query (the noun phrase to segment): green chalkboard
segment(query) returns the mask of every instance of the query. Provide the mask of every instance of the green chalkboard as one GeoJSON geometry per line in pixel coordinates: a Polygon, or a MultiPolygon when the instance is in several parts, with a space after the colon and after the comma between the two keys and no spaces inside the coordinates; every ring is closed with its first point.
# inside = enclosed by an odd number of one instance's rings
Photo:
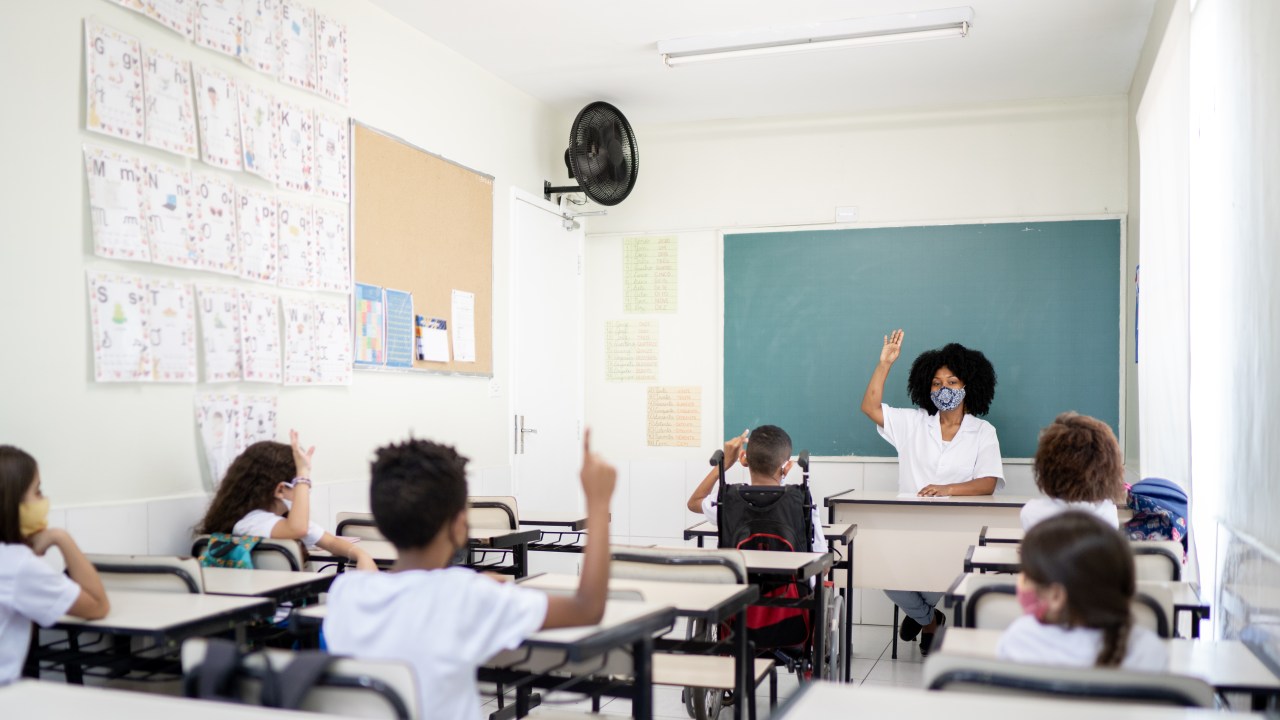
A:
{"type": "Polygon", "coordinates": [[[988,419],[996,428],[1005,458],[1033,457],[1039,430],[1062,411],[1073,410],[1100,418],[1118,432],[1120,399],[1121,235],[1119,219],[724,234],[724,437],[764,423],[778,424],[791,434],[796,446],[819,456],[893,456],[895,452],[858,408],[887,331],[905,328],[904,349],[887,382],[885,400],[892,406],[909,407],[906,385],[910,365],[918,353],[953,341],[983,351],[995,366],[999,382],[988,419]]]}

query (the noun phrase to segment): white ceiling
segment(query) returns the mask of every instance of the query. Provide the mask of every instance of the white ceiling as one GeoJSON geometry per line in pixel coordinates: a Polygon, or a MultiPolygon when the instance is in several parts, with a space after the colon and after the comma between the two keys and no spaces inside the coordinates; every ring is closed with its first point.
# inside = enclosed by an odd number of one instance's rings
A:
{"type": "Polygon", "coordinates": [[[372,0],[381,7],[500,78],[569,115],[595,99],[613,102],[636,124],[943,107],[1027,99],[1126,94],[1143,44],[1155,0],[594,0],[372,0]],[[972,6],[975,18],[968,38],[875,46],[667,68],[655,50],[658,40],[953,7],[972,6]]]}

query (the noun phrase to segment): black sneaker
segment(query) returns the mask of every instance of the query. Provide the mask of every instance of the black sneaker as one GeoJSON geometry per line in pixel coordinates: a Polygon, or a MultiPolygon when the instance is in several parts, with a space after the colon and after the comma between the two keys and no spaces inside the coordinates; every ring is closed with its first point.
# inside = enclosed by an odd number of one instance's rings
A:
{"type": "MultiPolygon", "coordinates": [[[[935,633],[930,632],[926,632],[921,635],[920,646],[920,651],[922,656],[928,656],[933,644],[935,633]]],[[[934,619],[940,629],[945,624],[946,620],[945,615],[935,609],[934,612],[934,619]]]]}
{"type": "Polygon", "coordinates": [[[910,642],[915,640],[922,629],[922,625],[909,616],[904,616],[900,624],[899,631],[899,638],[905,642],[910,642]]]}

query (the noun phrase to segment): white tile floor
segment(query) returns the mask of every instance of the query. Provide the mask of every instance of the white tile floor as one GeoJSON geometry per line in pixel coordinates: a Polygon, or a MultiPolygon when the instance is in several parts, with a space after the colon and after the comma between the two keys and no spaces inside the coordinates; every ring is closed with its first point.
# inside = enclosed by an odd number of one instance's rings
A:
{"type": "MultiPolygon", "coordinates": [[[[887,626],[855,625],[853,629],[853,658],[851,672],[853,685],[901,687],[918,689],[922,687],[923,675],[923,659],[919,652],[918,642],[899,644],[899,659],[891,659],[890,643],[892,628],[887,626]]],[[[654,717],[666,720],[688,719],[679,687],[656,687],[654,691],[654,717]]],[[[572,694],[553,694],[550,699],[558,702],[548,705],[549,709],[590,712],[591,701],[572,694]]],[[[609,716],[631,716],[631,704],[629,700],[604,698],[600,713],[609,716]]],[[[797,679],[781,668],[778,677],[778,700],[780,704],[797,690],[797,679]]],[[[767,680],[757,694],[757,716],[762,719],[770,716],[767,680]]],[[[497,709],[496,700],[491,698],[485,705],[485,713],[497,709]]],[[[725,708],[720,717],[724,720],[732,717],[731,708],[725,708]]],[[[536,717],[540,711],[536,707],[529,717],[536,717]]]]}

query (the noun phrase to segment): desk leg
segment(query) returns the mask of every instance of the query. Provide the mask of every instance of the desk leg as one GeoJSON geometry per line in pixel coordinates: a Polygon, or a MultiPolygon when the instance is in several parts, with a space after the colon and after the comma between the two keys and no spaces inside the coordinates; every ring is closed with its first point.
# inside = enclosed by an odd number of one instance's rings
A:
{"type": "Polygon", "coordinates": [[[528,543],[521,543],[512,548],[516,578],[523,578],[527,576],[528,572],[528,543]]]}
{"type": "Polygon", "coordinates": [[[1200,636],[1200,631],[1201,611],[1192,611],[1191,616],[1191,631],[1193,639],[1198,639],[1200,636]]]}
{"type": "MultiPolygon", "coordinates": [[[[79,638],[79,631],[68,631],[68,648],[71,654],[71,658],[64,665],[64,670],[66,681],[71,684],[84,685],[83,674],[83,667],[80,659],[79,638]]],[[[33,628],[34,631],[38,633],[38,628],[33,628]]]]}
{"type": "Polygon", "coordinates": [[[697,547],[699,548],[703,548],[704,546],[704,536],[700,535],[698,536],[697,537],[697,547]]]}
{"type": "Polygon", "coordinates": [[[845,612],[844,645],[842,655],[844,666],[844,682],[851,683],[852,629],[852,587],[854,555],[853,540],[847,546],[848,559],[847,559],[845,596],[845,612]]]}
{"type": "Polygon", "coordinates": [[[814,616],[817,621],[814,626],[818,628],[813,641],[813,651],[814,655],[813,670],[813,680],[821,679],[825,661],[826,642],[829,629],[826,622],[825,603],[825,585],[819,577],[814,590],[814,616]]]}
{"type": "Polygon", "coordinates": [[[635,678],[635,694],[632,704],[632,717],[638,720],[652,720],[653,708],[652,657],[654,646],[653,638],[647,637],[633,643],[633,665],[635,678]]]}
{"type": "MultiPolygon", "coordinates": [[[[746,628],[746,608],[738,615],[733,626],[735,645],[735,670],[736,674],[735,689],[734,720],[742,720],[743,708],[748,696],[754,697],[754,693],[750,683],[751,665],[746,628]]],[[[749,716],[754,720],[754,712],[749,716]]]]}
{"type": "Polygon", "coordinates": [[[530,697],[531,691],[528,685],[521,685],[516,692],[515,717],[522,718],[526,716],[530,711],[530,697]]]}
{"type": "Polygon", "coordinates": [[[894,615],[891,635],[892,643],[892,650],[891,659],[896,660],[898,657],[898,638],[899,616],[900,611],[895,602],[894,607],[894,615]]]}

